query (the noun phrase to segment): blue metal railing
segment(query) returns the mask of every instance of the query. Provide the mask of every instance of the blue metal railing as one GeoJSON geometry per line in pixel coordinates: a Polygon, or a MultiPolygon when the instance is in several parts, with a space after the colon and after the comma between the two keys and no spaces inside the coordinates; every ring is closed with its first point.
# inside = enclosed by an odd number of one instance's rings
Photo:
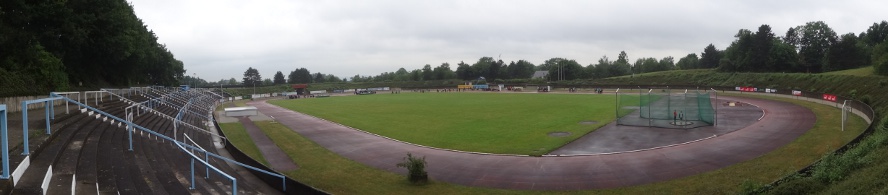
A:
{"type": "MultiPolygon", "coordinates": [[[[0,175],[0,179],[9,179],[10,172],[9,163],[8,139],[7,124],[7,109],[5,104],[0,104],[0,136],[3,136],[0,139],[0,147],[2,147],[0,153],[2,153],[2,175],[0,175]]],[[[25,106],[23,110],[27,109],[25,106]]]]}
{"type": "Polygon", "coordinates": [[[50,96],[54,98],[58,97],[66,101],[82,106],[87,109],[127,125],[127,130],[129,134],[130,144],[132,144],[132,132],[137,129],[155,136],[168,141],[173,142],[180,146],[188,148],[197,150],[215,158],[239,165],[239,166],[253,170],[270,175],[276,177],[281,178],[283,187],[283,189],[286,189],[286,177],[281,174],[271,172],[248,165],[244,164],[228,158],[219,155],[179,141],[136,124],[130,121],[124,120],[120,118],[84,104],[73,100],[66,97],[60,96],[54,93],[51,93],[50,96]]]}
{"type": "Polygon", "coordinates": [[[50,129],[50,119],[54,119],[54,107],[52,103],[53,101],[63,99],[63,98],[67,99],[67,97],[61,96],[52,92],[53,97],[34,100],[27,100],[22,102],[23,132],[23,151],[22,155],[30,155],[28,138],[28,129],[28,112],[27,105],[31,104],[40,103],[44,103],[45,107],[45,111],[46,117],[45,121],[46,125],[46,131],[45,129],[47,135],[51,134],[50,129]]]}
{"type": "Polygon", "coordinates": [[[179,149],[187,154],[191,157],[191,162],[190,166],[191,170],[191,185],[190,189],[196,189],[194,178],[195,171],[194,170],[194,161],[196,160],[203,164],[207,167],[213,170],[224,177],[228,178],[232,183],[232,194],[235,195],[237,194],[237,179],[225,173],[214,166],[211,165],[207,162],[201,159],[192,153],[187,150],[183,145],[178,142],[175,142],[179,149]]]}

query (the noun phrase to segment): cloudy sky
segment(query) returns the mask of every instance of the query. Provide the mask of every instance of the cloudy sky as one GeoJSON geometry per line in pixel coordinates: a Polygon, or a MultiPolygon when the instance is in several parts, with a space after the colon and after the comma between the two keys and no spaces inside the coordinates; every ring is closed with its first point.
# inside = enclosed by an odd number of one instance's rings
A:
{"type": "Polygon", "coordinates": [[[753,1],[654,0],[646,1],[571,1],[466,0],[403,1],[267,0],[252,1],[236,0],[130,0],[136,13],[185,66],[187,73],[209,81],[231,78],[241,79],[244,71],[249,67],[257,68],[263,78],[272,78],[275,72],[281,71],[286,75],[291,71],[301,67],[317,72],[345,77],[359,75],[376,75],[403,67],[409,70],[419,69],[426,64],[437,66],[444,62],[450,63],[453,70],[461,60],[471,64],[486,55],[506,61],[527,60],[537,65],[552,57],[572,58],[584,65],[592,64],[605,55],[614,60],[620,51],[626,51],[631,61],[643,57],[661,58],[672,55],[676,60],[690,53],[700,53],[710,42],[720,49],[727,47],[739,29],[754,29],[763,24],[769,24],[777,36],[785,34],[787,29],[811,21],[824,21],[839,34],[864,32],[873,23],[888,19],[884,11],[888,2],[883,0],[753,1]]]}

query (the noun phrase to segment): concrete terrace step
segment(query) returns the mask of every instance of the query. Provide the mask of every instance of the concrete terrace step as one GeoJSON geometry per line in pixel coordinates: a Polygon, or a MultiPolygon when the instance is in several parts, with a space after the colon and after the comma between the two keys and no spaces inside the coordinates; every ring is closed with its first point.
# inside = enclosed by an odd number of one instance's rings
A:
{"type": "Polygon", "coordinates": [[[40,153],[31,153],[31,164],[17,183],[14,189],[15,193],[42,193],[41,183],[43,183],[46,173],[49,168],[56,160],[74,135],[81,127],[89,125],[93,121],[87,120],[70,124],[56,132],[55,138],[47,142],[40,153]]]}
{"type": "Polygon", "coordinates": [[[98,169],[97,165],[98,163],[99,143],[101,139],[106,133],[106,131],[121,131],[125,128],[116,126],[109,123],[104,123],[97,131],[92,133],[87,139],[84,145],[78,162],[76,175],[77,175],[75,183],[76,187],[75,194],[97,194],[98,192],[97,185],[98,187],[98,169]]]}
{"type": "MultiPolygon", "coordinates": [[[[97,129],[104,129],[103,124],[108,124],[108,122],[101,119],[95,119],[88,124],[79,129],[57,159],[53,163],[53,171],[48,194],[71,194],[73,179],[81,153],[83,146],[87,141],[87,138],[97,129]]],[[[117,110],[111,112],[113,113],[122,112],[122,110],[117,110]]]]}
{"type": "MultiPolygon", "coordinates": [[[[58,117],[53,123],[67,122],[41,147],[31,156],[32,168],[27,171],[15,189],[15,194],[38,194],[44,192],[40,187],[47,169],[52,165],[53,175],[46,194],[230,194],[232,183],[211,170],[207,179],[207,168],[201,163],[195,163],[195,189],[189,189],[192,184],[190,167],[191,157],[170,142],[137,130],[133,136],[134,151],[129,151],[129,139],[125,125],[105,117],[96,118],[94,114],[73,114],[58,117]]],[[[184,135],[189,135],[195,143],[211,152],[217,152],[213,144],[213,136],[186,126],[180,126],[174,134],[173,120],[154,113],[144,113],[139,116],[134,116],[133,122],[168,137],[177,137],[181,142],[184,135]]],[[[141,103],[150,97],[155,98],[170,94],[167,105],[157,105],[155,112],[175,117],[190,98],[204,103],[207,99],[201,95],[188,93],[172,94],[151,89],[147,94],[134,94],[126,99],[141,103]]],[[[97,102],[93,100],[83,102],[117,117],[125,119],[125,108],[132,104],[115,97],[97,102]]],[[[252,183],[244,180],[237,172],[224,161],[210,158],[210,163],[225,173],[238,178],[238,194],[260,194],[252,183]]],[[[207,110],[191,106],[181,119],[185,123],[198,127],[203,127],[207,121],[198,115],[207,110]]]]}
{"type": "MultiPolygon", "coordinates": [[[[76,173],[79,160],[84,156],[81,156],[84,147],[88,142],[87,138],[96,132],[95,134],[101,134],[107,127],[111,126],[111,121],[105,115],[100,118],[88,117],[86,119],[92,119],[88,126],[84,126],[78,130],[58,159],[53,164],[54,170],[52,179],[50,185],[52,188],[47,192],[53,194],[70,194],[75,172],[76,173]]],[[[108,110],[108,113],[113,115],[123,113],[123,109],[119,108],[115,108],[108,110]]],[[[95,185],[91,188],[94,189],[95,185]]]]}

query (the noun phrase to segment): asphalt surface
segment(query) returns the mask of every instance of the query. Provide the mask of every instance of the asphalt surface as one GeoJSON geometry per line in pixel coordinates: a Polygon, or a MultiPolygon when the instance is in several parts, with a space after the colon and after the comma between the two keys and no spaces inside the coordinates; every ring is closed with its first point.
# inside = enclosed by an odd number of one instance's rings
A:
{"type": "Polygon", "coordinates": [[[585,137],[577,140],[561,149],[590,155],[532,157],[522,156],[490,155],[468,153],[423,147],[378,136],[259,101],[247,104],[257,107],[261,113],[273,116],[280,122],[299,134],[344,157],[369,166],[406,175],[406,170],[395,166],[408,153],[426,157],[428,174],[434,180],[472,186],[512,189],[545,190],[570,190],[612,188],[638,185],[669,180],[711,171],[758,157],[791,142],[811,128],[816,120],[814,113],[803,107],[788,103],[761,99],[730,97],[734,100],[756,105],[763,111],[764,115],[753,116],[755,112],[745,113],[735,117],[719,116],[719,123],[727,126],[735,120],[737,129],[725,128],[682,130],[692,131],[691,136],[683,137],[660,131],[653,135],[640,136],[638,132],[624,131],[625,136],[610,132],[614,136],[632,137],[634,141],[612,141],[613,145],[603,145],[595,143],[584,143],[588,140],[608,140],[612,138],[595,138],[596,134],[589,134],[585,137]],[[763,118],[744,123],[747,118],[763,118]],[[634,148],[634,152],[625,152],[634,148]]]}
{"type": "MultiPolygon", "coordinates": [[[[746,103],[746,99],[740,99],[732,97],[720,97],[718,102],[713,101],[713,106],[717,108],[717,125],[692,128],[682,128],[678,126],[671,128],[655,128],[635,126],[619,125],[611,123],[592,132],[548,154],[555,155],[579,155],[592,154],[619,153],[653,149],[679,144],[686,144],[704,139],[709,139],[735,131],[748,126],[758,121],[764,114],[762,109],[752,104],[746,103]],[[733,106],[728,102],[734,102],[733,106]]],[[[701,123],[699,120],[694,123],[701,123]]],[[[629,118],[633,116],[625,116],[629,118]]]]}

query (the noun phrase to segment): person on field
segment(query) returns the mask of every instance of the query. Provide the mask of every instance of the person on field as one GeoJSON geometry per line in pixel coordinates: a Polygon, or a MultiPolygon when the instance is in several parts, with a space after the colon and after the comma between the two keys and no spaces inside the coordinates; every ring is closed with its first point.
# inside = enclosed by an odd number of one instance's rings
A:
{"type": "Polygon", "coordinates": [[[674,124],[676,122],[678,117],[677,113],[678,112],[674,110],[673,115],[674,115],[673,122],[674,124]]]}

